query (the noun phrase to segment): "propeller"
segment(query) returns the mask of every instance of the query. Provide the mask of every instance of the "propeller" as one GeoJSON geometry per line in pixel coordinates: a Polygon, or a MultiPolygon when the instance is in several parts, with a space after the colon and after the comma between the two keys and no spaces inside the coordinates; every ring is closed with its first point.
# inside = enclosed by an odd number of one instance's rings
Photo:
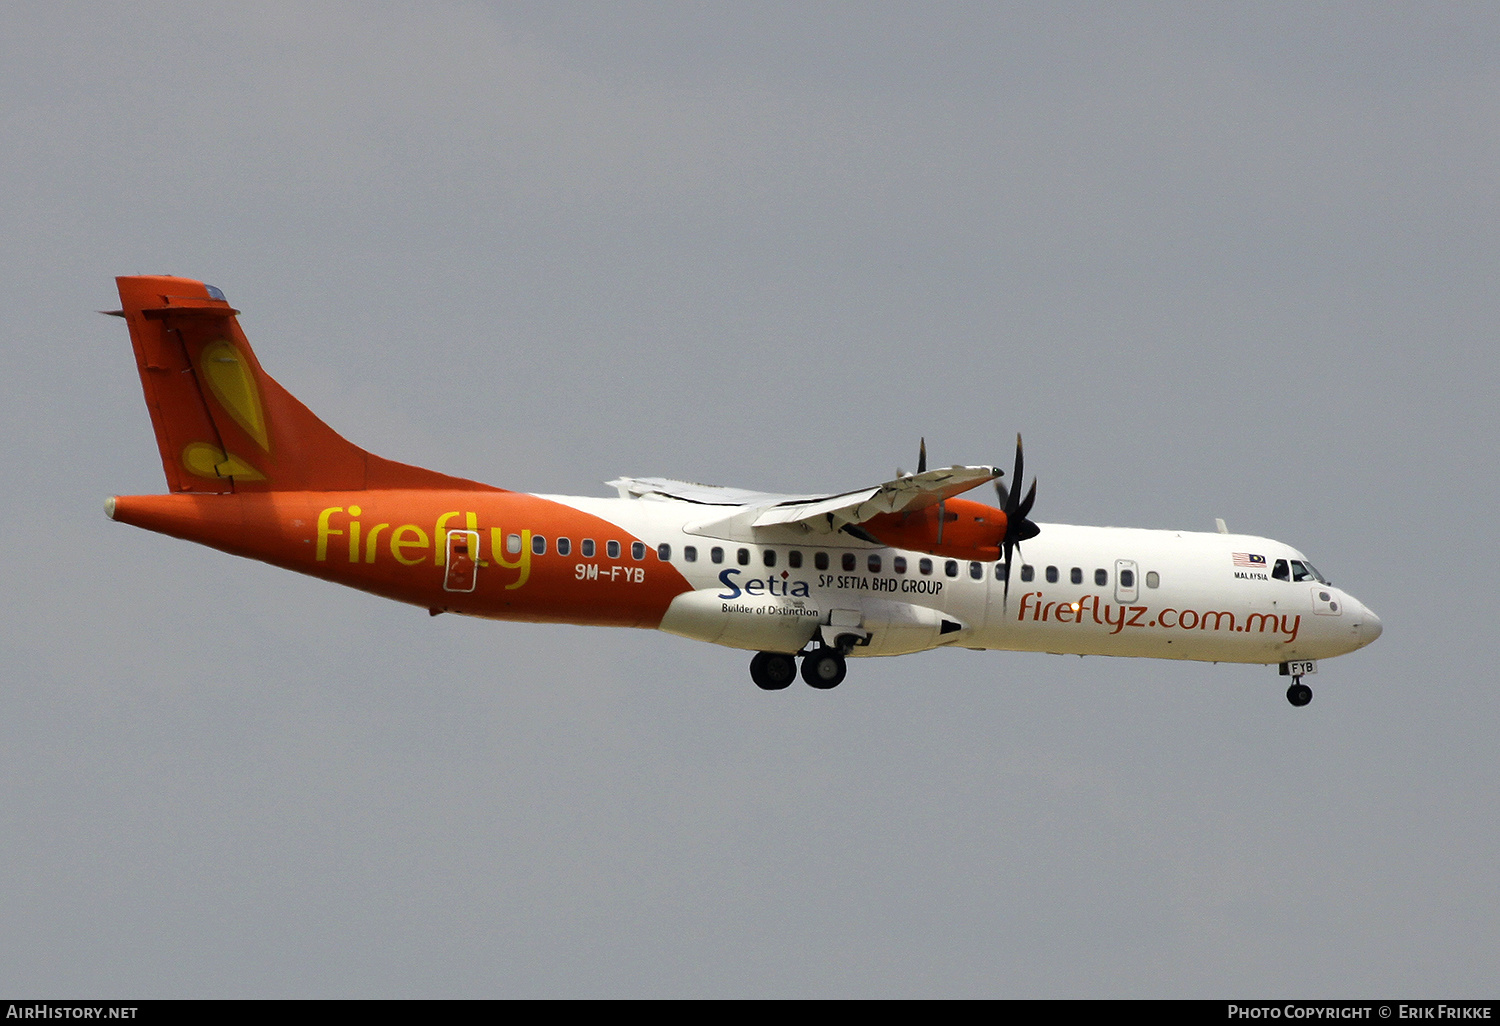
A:
{"type": "Polygon", "coordinates": [[[1041,529],[1027,517],[1033,506],[1036,494],[1036,482],[1034,478],[1024,498],[1020,498],[1020,488],[1023,480],[1024,460],[1021,436],[1018,432],[1014,472],[1011,479],[1017,490],[1012,494],[999,479],[994,482],[998,498],[1007,519],[1006,531],[1001,541],[1004,562],[1007,568],[1003,594],[1003,609],[1008,605],[1008,592],[1013,551],[1019,554],[1021,542],[1037,536],[1041,529]]]}
{"type": "MultiPolygon", "coordinates": [[[[919,450],[919,457],[916,474],[920,474],[926,472],[926,459],[925,436],[921,440],[919,450]]],[[[896,469],[896,476],[900,478],[908,476],[904,470],[898,465],[896,469]]]]}
{"type": "MultiPolygon", "coordinates": [[[[918,474],[925,472],[926,468],[926,460],[925,437],[922,437],[919,451],[918,474]]],[[[906,472],[898,465],[896,469],[896,474],[897,478],[902,478],[908,476],[906,472]]]]}
{"type": "MultiPolygon", "coordinates": [[[[943,545],[944,528],[947,521],[946,500],[938,502],[939,519],[936,540],[938,545],[943,545]]],[[[927,466],[927,455],[924,436],[920,440],[918,465],[917,474],[925,473],[927,466]]]]}

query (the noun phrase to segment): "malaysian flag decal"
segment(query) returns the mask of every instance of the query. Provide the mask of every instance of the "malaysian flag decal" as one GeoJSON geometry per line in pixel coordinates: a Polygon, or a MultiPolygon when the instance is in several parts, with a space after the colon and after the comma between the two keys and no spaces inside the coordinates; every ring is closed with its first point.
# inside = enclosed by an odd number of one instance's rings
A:
{"type": "Polygon", "coordinates": [[[1265,556],[1258,554],[1236,552],[1232,554],[1234,567],[1239,567],[1265,570],[1267,562],[1265,556]]]}

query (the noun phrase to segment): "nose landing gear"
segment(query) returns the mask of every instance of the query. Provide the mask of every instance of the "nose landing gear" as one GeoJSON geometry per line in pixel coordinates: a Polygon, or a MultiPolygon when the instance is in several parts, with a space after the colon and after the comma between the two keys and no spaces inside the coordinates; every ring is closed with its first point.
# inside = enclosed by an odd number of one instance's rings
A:
{"type": "Polygon", "coordinates": [[[1302,682],[1304,674],[1313,674],[1317,672],[1316,660],[1292,660],[1279,664],[1279,672],[1281,676],[1290,676],[1293,680],[1287,691],[1287,700],[1294,707],[1304,707],[1312,701],[1312,689],[1302,682]]]}

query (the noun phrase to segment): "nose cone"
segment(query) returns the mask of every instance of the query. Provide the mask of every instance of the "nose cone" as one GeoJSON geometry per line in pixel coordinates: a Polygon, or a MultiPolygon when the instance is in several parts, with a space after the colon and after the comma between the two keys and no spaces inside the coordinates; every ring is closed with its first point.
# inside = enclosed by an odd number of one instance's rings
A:
{"type": "Polygon", "coordinates": [[[1354,630],[1360,647],[1367,646],[1380,637],[1383,631],[1383,626],[1379,617],[1371,610],[1362,603],[1358,603],[1359,613],[1354,625],[1354,630]]]}

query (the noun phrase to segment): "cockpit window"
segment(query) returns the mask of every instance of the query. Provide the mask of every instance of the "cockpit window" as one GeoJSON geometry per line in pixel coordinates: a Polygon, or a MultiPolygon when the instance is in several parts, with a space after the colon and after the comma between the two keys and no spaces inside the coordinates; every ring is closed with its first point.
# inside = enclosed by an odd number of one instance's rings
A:
{"type": "Polygon", "coordinates": [[[1272,578],[1283,581],[1289,581],[1290,577],[1287,560],[1283,559],[1277,559],[1274,564],[1271,574],[1272,578]]]}
{"type": "Polygon", "coordinates": [[[1290,564],[1293,581],[1298,582],[1314,580],[1325,585],[1331,584],[1310,562],[1299,560],[1291,560],[1290,564]]]}

